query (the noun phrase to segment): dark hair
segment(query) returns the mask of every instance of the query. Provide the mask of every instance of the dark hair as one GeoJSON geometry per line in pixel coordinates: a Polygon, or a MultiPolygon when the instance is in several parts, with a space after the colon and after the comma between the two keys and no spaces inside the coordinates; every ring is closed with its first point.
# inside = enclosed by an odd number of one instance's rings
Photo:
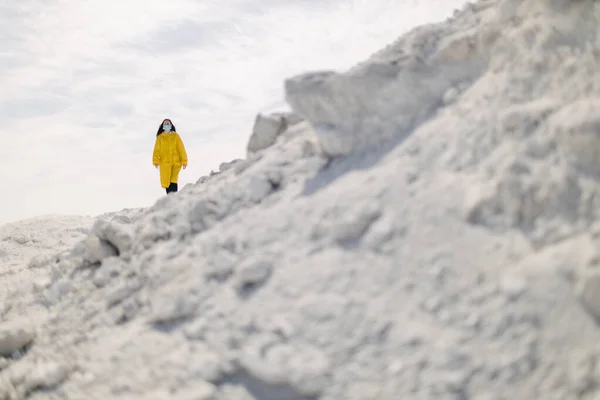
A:
{"type": "Polygon", "coordinates": [[[171,125],[172,128],[171,129],[172,132],[176,132],[176,128],[175,126],[169,118],[165,118],[161,123],[157,131],[157,135],[155,136],[159,136],[159,135],[164,132],[163,126],[163,122],[165,121],[169,121],[171,125]]]}

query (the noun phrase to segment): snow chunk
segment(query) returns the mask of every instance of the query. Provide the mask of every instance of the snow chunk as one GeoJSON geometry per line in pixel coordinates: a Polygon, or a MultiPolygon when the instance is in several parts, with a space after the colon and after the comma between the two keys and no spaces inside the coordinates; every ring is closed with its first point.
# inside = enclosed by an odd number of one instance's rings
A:
{"type": "Polygon", "coordinates": [[[100,263],[106,258],[118,255],[118,250],[107,241],[100,238],[94,234],[89,234],[85,239],[77,244],[73,249],[71,253],[71,257],[77,258],[82,257],[80,258],[92,264],[100,263]]]}
{"type": "Polygon", "coordinates": [[[256,152],[264,149],[274,144],[277,138],[287,127],[287,123],[283,116],[279,115],[270,115],[266,116],[262,114],[258,114],[255,119],[253,131],[251,136],[247,145],[247,151],[250,153],[256,152]]]}
{"type": "Polygon", "coordinates": [[[192,294],[188,293],[179,293],[181,294],[176,294],[169,298],[162,296],[152,301],[152,313],[149,320],[151,323],[159,325],[183,319],[194,315],[198,306],[199,302],[198,298],[192,294]]]}
{"type": "Polygon", "coordinates": [[[365,235],[364,242],[370,248],[377,251],[382,249],[388,241],[389,242],[396,233],[402,234],[406,232],[406,227],[404,226],[397,227],[396,222],[399,218],[394,218],[387,214],[385,214],[374,222],[365,235]]]}
{"type": "Polygon", "coordinates": [[[31,240],[31,239],[30,235],[26,234],[14,234],[13,236],[5,239],[3,240],[11,240],[20,245],[24,245],[28,244],[31,240]]]}
{"type": "Polygon", "coordinates": [[[28,263],[28,268],[36,269],[45,267],[53,261],[56,257],[52,255],[43,254],[39,254],[33,257],[32,257],[28,263]]]}
{"type": "Polygon", "coordinates": [[[250,199],[254,202],[259,202],[270,194],[273,190],[273,186],[271,182],[264,178],[252,176],[248,186],[250,199]]]}
{"type": "Polygon", "coordinates": [[[331,210],[327,210],[314,227],[313,232],[316,237],[325,236],[329,236],[336,242],[343,245],[348,244],[361,238],[373,223],[380,217],[382,212],[380,206],[376,201],[354,205],[351,207],[335,207],[331,210]]]}
{"type": "Polygon", "coordinates": [[[234,285],[238,291],[246,291],[250,289],[253,289],[263,284],[271,275],[273,268],[273,262],[271,259],[262,257],[254,257],[245,259],[238,267],[234,277],[234,285]]]}
{"type": "Polygon", "coordinates": [[[131,249],[132,243],[132,233],[130,227],[120,223],[98,219],[92,228],[92,232],[99,238],[107,242],[119,251],[119,255],[127,252],[131,249]]]}
{"type": "Polygon", "coordinates": [[[260,113],[256,115],[252,134],[247,145],[247,150],[249,154],[252,154],[258,152],[271,146],[276,142],[277,138],[291,126],[299,123],[304,120],[294,113],[286,112],[277,112],[266,115],[260,113]]]}
{"type": "Polygon", "coordinates": [[[240,163],[244,161],[245,160],[240,159],[236,159],[229,162],[224,162],[219,165],[219,172],[221,173],[226,171],[234,167],[240,163]]]}
{"type": "Polygon", "coordinates": [[[28,393],[34,390],[39,390],[50,389],[64,382],[67,378],[69,374],[69,370],[66,365],[53,361],[39,361],[32,369],[30,373],[26,378],[24,387],[28,393]]]}
{"type": "Polygon", "coordinates": [[[226,199],[201,199],[194,204],[188,211],[188,217],[191,223],[191,227],[194,232],[201,232],[210,228],[213,226],[226,215],[229,210],[229,199],[225,198],[226,199]]]}
{"type": "Polygon", "coordinates": [[[381,149],[395,141],[404,139],[414,128],[426,120],[442,104],[445,96],[449,100],[448,90],[462,83],[472,81],[484,71],[487,63],[484,49],[472,42],[472,38],[457,37],[442,45],[427,60],[418,54],[396,57],[391,61],[372,60],[354,71],[343,74],[332,71],[320,71],[300,74],[285,81],[285,97],[293,110],[312,124],[319,139],[323,152],[330,157],[337,157],[371,149],[381,149]]]}
{"type": "Polygon", "coordinates": [[[48,277],[44,277],[36,278],[32,283],[32,288],[35,293],[39,293],[50,287],[53,283],[51,277],[47,276],[48,277]]]}
{"type": "Polygon", "coordinates": [[[264,355],[260,355],[257,349],[250,348],[240,357],[240,365],[248,376],[244,376],[240,371],[233,381],[243,383],[257,398],[275,398],[273,393],[281,393],[283,398],[297,399],[316,398],[321,395],[327,386],[331,367],[330,361],[323,353],[316,349],[308,346],[299,347],[285,344],[278,344],[269,348],[264,355]],[[282,393],[286,393],[285,398],[282,393]]]}
{"type": "Polygon", "coordinates": [[[500,289],[506,296],[509,300],[514,301],[520,297],[527,291],[528,285],[527,281],[524,277],[518,276],[505,276],[500,283],[500,289]]]}
{"type": "Polygon", "coordinates": [[[13,321],[15,322],[4,323],[0,325],[0,355],[5,356],[10,356],[15,352],[20,350],[27,346],[35,339],[36,335],[35,330],[31,327],[18,321],[13,321]]]}

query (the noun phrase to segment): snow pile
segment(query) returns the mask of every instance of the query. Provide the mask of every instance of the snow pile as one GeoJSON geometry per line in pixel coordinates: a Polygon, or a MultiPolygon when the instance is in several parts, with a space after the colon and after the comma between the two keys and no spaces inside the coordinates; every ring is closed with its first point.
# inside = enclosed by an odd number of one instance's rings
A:
{"type": "Polygon", "coordinates": [[[18,304],[21,316],[47,306],[45,317],[22,323],[14,313],[5,314],[0,329],[0,357],[0,399],[31,398],[234,400],[431,399],[591,399],[599,396],[600,298],[598,196],[600,127],[595,105],[599,103],[600,3],[589,0],[490,0],[469,4],[444,23],[417,28],[347,73],[321,71],[288,79],[285,93],[296,117],[258,116],[246,160],[236,160],[132,217],[114,215],[94,221],[87,236],[56,259],[36,265],[44,284],[31,284],[28,292],[5,294],[3,304],[18,304]]]}

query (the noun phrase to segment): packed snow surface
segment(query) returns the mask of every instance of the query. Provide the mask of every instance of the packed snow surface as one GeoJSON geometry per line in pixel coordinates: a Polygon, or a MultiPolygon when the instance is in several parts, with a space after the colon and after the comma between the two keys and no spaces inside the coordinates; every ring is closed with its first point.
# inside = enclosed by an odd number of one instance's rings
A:
{"type": "Polygon", "coordinates": [[[257,115],[246,158],[221,164],[219,172],[164,198],[148,209],[130,210],[89,219],[27,221],[41,229],[32,237],[19,233],[17,225],[0,230],[0,296],[0,399],[179,399],[186,400],[545,399],[596,399],[600,397],[600,328],[599,182],[600,176],[600,3],[590,0],[486,0],[468,4],[445,22],[418,27],[347,72],[317,71],[289,78],[284,84],[292,114],[257,115]],[[26,265],[15,263],[19,252],[35,255],[26,265]]]}

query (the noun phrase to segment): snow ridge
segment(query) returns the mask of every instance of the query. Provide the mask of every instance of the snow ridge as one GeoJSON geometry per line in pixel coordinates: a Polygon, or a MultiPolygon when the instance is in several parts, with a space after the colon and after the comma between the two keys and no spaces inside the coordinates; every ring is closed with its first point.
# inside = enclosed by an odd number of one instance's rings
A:
{"type": "Polygon", "coordinates": [[[599,396],[600,310],[599,285],[598,118],[600,39],[600,4],[594,1],[483,0],[468,4],[443,23],[419,27],[347,72],[319,71],[292,77],[285,82],[286,96],[295,115],[258,116],[246,159],[223,163],[218,171],[143,210],[129,210],[97,218],[66,250],[31,265],[40,276],[16,292],[3,293],[0,329],[0,398],[245,400],[422,399],[591,399],[599,396]]]}

